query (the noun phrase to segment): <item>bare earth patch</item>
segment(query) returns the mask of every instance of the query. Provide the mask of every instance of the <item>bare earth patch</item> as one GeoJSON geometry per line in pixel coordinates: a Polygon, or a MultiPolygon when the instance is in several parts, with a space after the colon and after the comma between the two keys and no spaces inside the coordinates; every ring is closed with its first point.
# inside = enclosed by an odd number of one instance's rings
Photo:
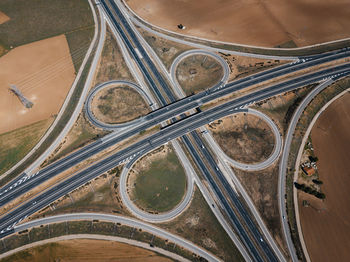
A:
{"type": "Polygon", "coordinates": [[[31,43],[14,49],[0,58],[0,119],[2,120],[0,124],[0,133],[12,130],[48,118],[53,115],[58,113],[75,77],[73,64],[71,58],[69,48],[66,39],[64,35],[54,37],[31,43]],[[35,105],[30,109],[25,108],[14,94],[9,91],[10,84],[15,84],[30,101],[35,105]]]}
{"type": "Polygon", "coordinates": [[[270,47],[281,46],[305,46],[349,37],[350,13],[349,2],[345,0],[315,0],[285,1],[273,0],[269,1],[257,0],[234,1],[230,0],[194,0],[190,1],[176,0],[171,1],[153,0],[124,0],[139,16],[159,27],[183,34],[215,40],[244,44],[270,47]],[[182,30],[176,27],[181,23],[187,28],[182,30]]]}
{"type": "Polygon", "coordinates": [[[8,21],[9,19],[10,21],[10,17],[9,17],[4,13],[0,11],[0,24],[2,24],[8,21]]]}
{"type": "Polygon", "coordinates": [[[209,125],[209,127],[213,134],[215,139],[226,154],[231,158],[237,161],[245,163],[257,163],[266,160],[272,152],[274,147],[274,137],[270,127],[265,121],[256,116],[244,113],[239,113],[222,119],[209,125]]]}
{"type": "Polygon", "coordinates": [[[94,115],[101,121],[105,123],[121,123],[130,121],[137,118],[150,112],[150,109],[148,105],[141,95],[135,90],[127,86],[122,85],[120,86],[112,87],[104,89],[98,92],[94,98],[92,102],[92,107],[94,115]]]}
{"type": "Polygon", "coordinates": [[[280,65],[285,63],[285,61],[283,60],[274,60],[262,59],[251,57],[238,56],[229,54],[225,54],[220,52],[221,57],[226,61],[228,65],[230,70],[229,81],[230,81],[236,78],[245,77],[250,74],[256,73],[263,70],[266,70],[274,66],[280,65]]]}
{"type": "Polygon", "coordinates": [[[223,76],[223,70],[221,64],[213,58],[209,56],[203,55],[194,55],[187,57],[181,61],[176,69],[176,76],[179,83],[187,95],[191,94],[192,92],[196,93],[204,90],[209,88],[213,86],[221,80],[223,76]]]}
{"type": "Polygon", "coordinates": [[[2,260],[5,261],[16,261],[20,262],[33,261],[41,262],[42,261],[89,261],[127,261],[144,262],[153,261],[162,262],[171,261],[170,259],[160,256],[156,253],[151,251],[123,243],[111,241],[101,240],[79,239],[67,240],[47,244],[22,251],[2,260]]]}
{"type": "Polygon", "coordinates": [[[348,129],[350,121],[350,94],[348,93],[336,101],[325,110],[317,121],[312,130],[311,135],[315,153],[319,160],[317,163],[319,176],[319,179],[323,181],[321,188],[326,197],[324,201],[318,199],[312,196],[299,192],[298,196],[299,200],[300,217],[304,238],[311,260],[316,261],[349,261],[350,258],[349,253],[350,243],[349,239],[350,231],[350,227],[348,222],[350,219],[350,211],[349,170],[349,156],[350,138],[348,129]],[[311,205],[305,208],[302,204],[302,200],[307,200],[311,205]]]}

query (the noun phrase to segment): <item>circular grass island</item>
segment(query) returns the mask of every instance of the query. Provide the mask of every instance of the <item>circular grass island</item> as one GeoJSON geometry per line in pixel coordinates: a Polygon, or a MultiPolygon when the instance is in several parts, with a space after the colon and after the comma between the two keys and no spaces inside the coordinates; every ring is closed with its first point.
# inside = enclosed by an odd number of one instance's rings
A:
{"type": "Polygon", "coordinates": [[[171,146],[166,145],[158,148],[136,162],[129,174],[128,181],[129,193],[131,199],[137,207],[143,210],[154,214],[168,211],[174,209],[181,201],[185,195],[186,187],[186,177],[185,172],[176,154],[171,146]]]}
{"type": "Polygon", "coordinates": [[[269,158],[273,151],[274,150],[275,138],[270,126],[262,119],[254,115],[243,113],[239,113],[226,117],[221,120],[216,121],[209,125],[209,127],[216,141],[227,156],[236,161],[248,164],[253,164],[261,162],[269,158]]]}
{"type": "Polygon", "coordinates": [[[92,111],[95,117],[100,121],[104,123],[113,124],[119,124],[131,121],[144,115],[150,112],[150,107],[144,99],[135,89],[130,87],[126,85],[118,85],[106,88],[99,91],[98,92],[93,99],[91,105],[92,111]]]}
{"type": "Polygon", "coordinates": [[[218,83],[222,79],[224,75],[224,71],[221,64],[214,58],[210,56],[206,55],[198,54],[194,54],[186,57],[180,62],[176,68],[176,77],[179,84],[187,95],[200,92],[213,86],[218,83]]]}

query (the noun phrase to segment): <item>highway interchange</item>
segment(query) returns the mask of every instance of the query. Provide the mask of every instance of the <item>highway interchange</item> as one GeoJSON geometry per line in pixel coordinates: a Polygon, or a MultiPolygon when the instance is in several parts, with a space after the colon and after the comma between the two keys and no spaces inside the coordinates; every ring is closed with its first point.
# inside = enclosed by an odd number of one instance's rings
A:
{"type": "MultiPolygon", "coordinates": [[[[180,137],[200,170],[210,184],[224,210],[228,215],[236,232],[255,261],[263,261],[264,257],[270,261],[285,260],[275,248],[272,249],[253,221],[249,213],[242,205],[237,194],[228,183],[211,153],[207,149],[201,138],[195,130],[215,120],[242,110],[249,104],[260,101],[284,92],[329,78],[337,79],[350,73],[350,65],[347,64],[299,76],[248,94],[207,110],[185,116],[184,114],[207,103],[258,83],[309,67],[349,56],[348,50],[342,50],[299,60],[293,63],[284,65],[229,83],[222,81],[215,86],[203,92],[181,99],[177,100],[164,79],[140,43],[137,37],[115,3],[110,1],[101,1],[105,12],[116,28],[142,72],[146,81],[157,98],[161,108],[134,122],[127,129],[112,133],[104,137],[31,175],[23,174],[0,189],[0,206],[4,205],[40,184],[99,152],[144,130],[168,120],[174,121],[155,134],[132,145],[92,165],[59,184],[53,186],[34,198],[18,207],[0,218],[0,228],[2,236],[12,233],[16,224],[32,214],[94,178],[120,164],[131,163],[146,153],[172,140],[180,137]],[[237,217],[237,213],[243,217],[247,226],[243,226],[237,217]],[[231,199],[234,209],[228,201],[227,198],[231,199]],[[163,87],[163,92],[159,91],[159,86],[163,87]],[[205,164],[201,158],[207,159],[205,164]],[[247,228],[251,233],[247,234],[247,228]],[[180,116],[181,120],[175,119],[180,116]],[[208,170],[206,163],[210,166],[208,170]],[[166,94],[166,99],[162,94],[166,94]]],[[[89,107],[86,105],[87,111],[89,115],[89,107]]]]}

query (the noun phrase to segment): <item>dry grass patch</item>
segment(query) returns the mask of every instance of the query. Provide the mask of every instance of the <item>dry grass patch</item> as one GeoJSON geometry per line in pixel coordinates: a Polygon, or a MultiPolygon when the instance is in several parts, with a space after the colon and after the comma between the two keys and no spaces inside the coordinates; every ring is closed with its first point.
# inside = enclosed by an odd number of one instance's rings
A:
{"type": "Polygon", "coordinates": [[[187,239],[211,252],[224,261],[244,261],[239,251],[219,223],[206,202],[205,201],[197,187],[195,187],[194,195],[190,206],[179,216],[170,222],[159,225],[165,229],[186,239],[187,239]]]}
{"type": "Polygon", "coordinates": [[[182,44],[175,42],[162,38],[161,37],[151,33],[141,28],[137,27],[137,28],[142,35],[146,41],[152,48],[159,57],[168,70],[170,67],[174,59],[183,52],[192,49],[192,47],[182,44]]]}
{"type": "Polygon", "coordinates": [[[75,150],[84,146],[103,136],[107,134],[108,132],[99,129],[95,127],[85,118],[84,114],[80,114],[77,120],[71,129],[66,136],[59,145],[53,152],[44,162],[42,165],[43,166],[49,163],[51,163],[60,158],[67,155],[75,150]]]}
{"type": "Polygon", "coordinates": [[[109,27],[107,26],[105,41],[100,60],[99,64],[96,71],[97,71],[96,79],[94,81],[95,85],[104,82],[115,79],[116,80],[120,79],[133,81],[133,78],[125,62],[117,42],[109,27]]]}
{"type": "Polygon", "coordinates": [[[20,160],[31,150],[44,134],[55,118],[51,117],[49,119],[43,120],[21,128],[0,135],[0,175],[14,165],[20,160]]]}
{"type": "Polygon", "coordinates": [[[129,215],[129,213],[121,201],[118,190],[119,180],[119,176],[121,171],[121,167],[116,167],[116,168],[94,179],[77,189],[54,202],[49,206],[34,214],[29,219],[31,220],[42,217],[68,213],[87,212],[91,212],[115,214],[120,214],[129,215]]]}
{"type": "Polygon", "coordinates": [[[197,93],[213,86],[221,80],[223,76],[223,70],[221,64],[215,59],[209,56],[203,55],[191,55],[191,56],[184,58],[179,64],[176,69],[176,76],[179,83],[187,95],[189,95],[192,93],[197,93]]]}
{"type": "Polygon", "coordinates": [[[123,85],[119,85],[121,86],[112,87],[99,91],[94,98],[92,102],[92,109],[95,116],[101,121],[105,123],[122,123],[130,121],[139,117],[145,115],[151,111],[147,103],[143,98],[137,91],[130,87],[123,85]]]}
{"type": "Polygon", "coordinates": [[[252,172],[248,172],[237,169],[234,169],[234,172],[239,179],[257,208],[266,225],[268,229],[272,234],[274,238],[282,249],[282,250],[286,251],[287,249],[284,242],[284,238],[282,232],[277,196],[278,194],[278,190],[277,186],[278,182],[278,174],[279,168],[278,163],[270,167],[261,171],[252,172]]]}
{"type": "Polygon", "coordinates": [[[215,139],[226,154],[231,158],[237,161],[245,163],[257,163],[266,160],[272,152],[274,148],[274,136],[270,127],[265,121],[260,118],[250,114],[244,113],[239,113],[214,122],[208,126],[213,134],[215,139]]]}

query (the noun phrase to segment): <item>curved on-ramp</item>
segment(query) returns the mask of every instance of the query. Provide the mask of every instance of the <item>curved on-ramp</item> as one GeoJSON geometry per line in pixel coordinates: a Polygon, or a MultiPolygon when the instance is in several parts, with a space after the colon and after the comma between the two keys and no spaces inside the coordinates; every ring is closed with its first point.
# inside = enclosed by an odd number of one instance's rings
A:
{"type": "Polygon", "coordinates": [[[194,55],[204,55],[209,56],[215,59],[222,67],[224,73],[222,78],[216,86],[221,87],[221,86],[226,84],[228,80],[230,72],[230,71],[229,67],[224,59],[219,55],[213,52],[208,51],[203,49],[195,49],[193,50],[189,50],[182,53],[174,59],[174,60],[171,65],[170,70],[170,75],[176,86],[178,87],[180,86],[177,80],[176,73],[177,66],[178,66],[181,61],[187,57],[194,55]]]}
{"type": "Polygon", "coordinates": [[[248,164],[239,162],[229,157],[220,147],[216,142],[212,136],[208,136],[208,141],[212,147],[214,147],[223,157],[226,161],[235,167],[242,170],[251,171],[255,171],[264,169],[268,167],[274,163],[278,158],[281,152],[282,146],[282,137],[276,124],[266,115],[259,111],[249,108],[247,112],[248,114],[252,114],[263,119],[270,127],[273,133],[275,138],[275,142],[274,149],[271,155],[265,160],[261,162],[252,164],[248,164]]]}
{"type": "Polygon", "coordinates": [[[169,240],[177,245],[181,246],[190,251],[210,261],[220,261],[217,257],[200,247],[185,239],[179,236],[170,233],[160,228],[150,224],[131,218],[115,215],[106,214],[88,213],[78,213],[74,214],[66,214],[43,218],[35,220],[16,226],[15,227],[15,232],[19,232],[33,227],[47,224],[56,223],[74,220],[101,220],[116,223],[120,223],[127,226],[139,228],[146,231],[156,235],[164,239],[168,239],[169,240]]]}
{"type": "Polygon", "coordinates": [[[115,124],[111,124],[105,123],[97,119],[94,115],[91,108],[91,104],[93,99],[100,90],[113,86],[122,84],[134,88],[147,102],[151,107],[153,103],[151,99],[143,89],[134,83],[124,80],[112,80],[100,84],[95,87],[91,91],[88,95],[85,105],[85,112],[90,122],[94,125],[102,129],[109,130],[115,130],[133,126],[142,122],[145,119],[142,117],[123,123],[115,124]]]}
{"type": "MultiPolygon", "coordinates": [[[[124,167],[120,176],[120,183],[119,183],[121,198],[123,202],[130,211],[134,215],[140,219],[149,222],[158,223],[168,221],[173,219],[182,213],[188,206],[192,198],[194,186],[194,180],[190,173],[190,171],[184,168],[186,176],[186,191],[184,196],[180,203],[173,209],[169,211],[156,214],[152,214],[144,211],[137,207],[130,198],[126,188],[128,175],[129,171],[135,163],[139,158],[134,158],[124,167]]],[[[177,150],[174,152],[178,154],[177,150]]]]}

